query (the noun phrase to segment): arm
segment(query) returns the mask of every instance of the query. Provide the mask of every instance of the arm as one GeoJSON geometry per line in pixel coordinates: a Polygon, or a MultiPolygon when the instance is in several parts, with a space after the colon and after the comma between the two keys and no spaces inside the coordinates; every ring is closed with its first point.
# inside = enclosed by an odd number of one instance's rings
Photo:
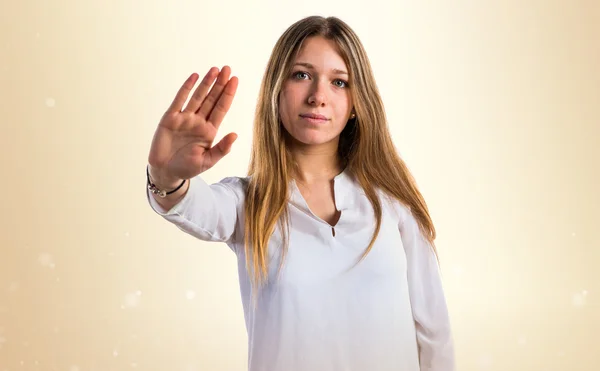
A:
{"type": "Polygon", "coordinates": [[[243,197],[242,184],[239,178],[232,177],[226,178],[217,183],[211,184],[206,183],[199,175],[190,179],[182,189],[164,199],[158,197],[146,189],[147,199],[152,209],[157,213],[183,231],[201,240],[215,242],[229,242],[234,238],[238,221],[238,215],[243,197]]]}
{"type": "Polygon", "coordinates": [[[409,211],[400,223],[400,230],[407,259],[407,263],[409,291],[413,315],[415,322],[421,371],[455,371],[454,347],[450,324],[450,320],[437,259],[431,246],[422,234],[413,215],[409,211]]]}
{"type": "Polygon", "coordinates": [[[155,211],[184,231],[202,240],[208,241],[231,242],[235,235],[238,212],[238,207],[241,203],[240,181],[236,178],[229,178],[212,185],[205,183],[199,175],[211,168],[226,155],[230,152],[233,143],[238,136],[231,132],[214,145],[216,135],[224,117],[229,109],[237,88],[237,77],[230,77],[231,69],[225,65],[221,71],[214,67],[209,70],[191,96],[190,95],[199,75],[194,73],[187,78],[167,110],[162,116],[154,134],[148,156],[148,179],[159,189],[165,191],[176,189],[183,179],[189,179],[182,188],[162,199],[156,197],[150,190],[146,189],[148,201],[155,211]]]}

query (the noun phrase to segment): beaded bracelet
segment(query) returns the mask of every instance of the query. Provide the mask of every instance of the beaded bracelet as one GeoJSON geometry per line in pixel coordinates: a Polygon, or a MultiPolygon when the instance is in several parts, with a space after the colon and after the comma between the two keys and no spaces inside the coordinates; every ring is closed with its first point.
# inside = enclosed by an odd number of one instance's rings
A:
{"type": "Polygon", "coordinates": [[[147,165],[146,171],[147,175],[147,186],[148,190],[162,198],[164,198],[168,195],[172,194],[179,190],[185,183],[186,179],[184,179],[180,185],[178,187],[171,191],[167,192],[165,190],[161,190],[154,184],[152,182],[150,178],[149,170],[147,165]]]}

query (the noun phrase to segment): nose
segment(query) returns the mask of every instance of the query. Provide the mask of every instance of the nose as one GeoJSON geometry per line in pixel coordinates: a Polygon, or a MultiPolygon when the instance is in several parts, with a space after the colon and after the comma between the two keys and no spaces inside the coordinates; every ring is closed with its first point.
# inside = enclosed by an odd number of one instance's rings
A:
{"type": "Polygon", "coordinates": [[[327,101],[327,97],[325,92],[325,88],[321,85],[324,85],[318,81],[315,81],[311,90],[308,98],[308,102],[310,105],[323,106],[325,105],[327,101]]]}

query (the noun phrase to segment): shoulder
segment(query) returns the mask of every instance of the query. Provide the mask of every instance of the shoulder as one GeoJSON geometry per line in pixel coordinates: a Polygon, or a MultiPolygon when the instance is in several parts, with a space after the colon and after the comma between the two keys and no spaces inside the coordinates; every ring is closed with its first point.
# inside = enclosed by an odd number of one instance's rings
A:
{"type": "MultiPolygon", "coordinates": [[[[377,198],[381,204],[383,215],[386,218],[391,217],[400,224],[408,218],[412,217],[411,207],[406,203],[400,200],[379,187],[373,185],[373,190],[377,198]]],[[[354,186],[352,190],[356,199],[357,199],[360,204],[365,204],[370,203],[367,193],[357,182],[354,182],[354,186]]]]}
{"type": "Polygon", "coordinates": [[[381,197],[391,212],[398,221],[398,224],[401,225],[408,221],[409,222],[414,221],[415,219],[410,206],[404,202],[381,191],[381,197]]]}
{"type": "Polygon", "coordinates": [[[250,177],[233,176],[229,176],[229,177],[222,178],[217,184],[226,186],[235,189],[245,189],[249,183],[250,177]]]}
{"type": "Polygon", "coordinates": [[[238,198],[243,199],[250,179],[249,177],[235,176],[229,176],[222,179],[216,183],[212,184],[213,187],[221,187],[226,189],[234,193],[238,198]]]}

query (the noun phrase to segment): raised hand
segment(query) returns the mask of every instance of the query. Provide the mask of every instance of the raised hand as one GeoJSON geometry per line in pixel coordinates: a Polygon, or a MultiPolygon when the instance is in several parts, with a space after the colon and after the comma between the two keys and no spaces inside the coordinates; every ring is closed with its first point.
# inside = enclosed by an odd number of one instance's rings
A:
{"type": "Polygon", "coordinates": [[[194,92],[185,108],[183,107],[192,89],[199,77],[195,72],[184,82],[170,106],[161,118],[153,138],[148,159],[152,176],[156,184],[166,187],[172,186],[184,179],[189,179],[211,168],[230,151],[232,144],[237,138],[237,134],[231,133],[225,136],[213,147],[213,141],[222,122],[232,103],[238,84],[237,77],[230,77],[231,68],[225,65],[221,71],[215,67],[210,69],[194,92]]]}

